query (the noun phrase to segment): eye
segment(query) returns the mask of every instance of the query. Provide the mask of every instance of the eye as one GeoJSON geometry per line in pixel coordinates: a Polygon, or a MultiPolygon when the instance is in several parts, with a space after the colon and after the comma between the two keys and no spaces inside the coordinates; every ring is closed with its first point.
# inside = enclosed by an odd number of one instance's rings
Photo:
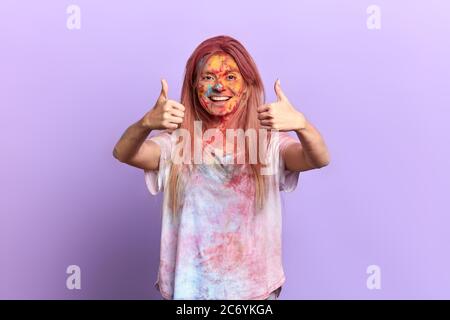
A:
{"type": "Polygon", "coordinates": [[[238,78],[234,75],[228,75],[227,78],[227,80],[235,80],[238,78]]]}
{"type": "Polygon", "coordinates": [[[206,75],[201,78],[204,80],[209,81],[214,80],[214,77],[210,75],[206,75]]]}

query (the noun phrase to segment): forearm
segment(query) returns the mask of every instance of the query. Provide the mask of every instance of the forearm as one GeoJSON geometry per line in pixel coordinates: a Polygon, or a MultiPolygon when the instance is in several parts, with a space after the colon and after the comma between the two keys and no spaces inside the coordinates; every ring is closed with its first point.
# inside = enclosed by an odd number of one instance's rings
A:
{"type": "Polygon", "coordinates": [[[150,133],[152,131],[149,127],[144,125],[142,120],[140,120],[128,127],[119,140],[116,144],[114,148],[113,154],[115,158],[124,163],[135,155],[150,133]]]}
{"type": "Polygon", "coordinates": [[[304,153],[305,159],[312,167],[319,168],[328,165],[330,161],[329,157],[329,153],[326,145],[324,140],[318,130],[308,121],[306,121],[304,128],[295,131],[302,145],[302,148],[304,153]]]}

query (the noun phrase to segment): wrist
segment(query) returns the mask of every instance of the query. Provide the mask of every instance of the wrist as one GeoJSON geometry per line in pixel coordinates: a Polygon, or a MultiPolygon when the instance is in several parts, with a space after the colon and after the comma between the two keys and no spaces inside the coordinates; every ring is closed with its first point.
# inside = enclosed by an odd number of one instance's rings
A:
{"type": "Polygon", "coordinates": [[[147,118],[148,117],[144,117],[141,119],[136,123],[139,128],[140,129],[145,131],[149,131],[153,130],[153,128],[150,122],[147,118]]]}
{"type": "Polygon", "coordinates": [[[302,132],[303,131],[307,128],[307,123],[308,125],[306,118],[304,116],[300,116],[299,121],[298,119],[297,125],[294,131],[298,133],[302,132]]]}

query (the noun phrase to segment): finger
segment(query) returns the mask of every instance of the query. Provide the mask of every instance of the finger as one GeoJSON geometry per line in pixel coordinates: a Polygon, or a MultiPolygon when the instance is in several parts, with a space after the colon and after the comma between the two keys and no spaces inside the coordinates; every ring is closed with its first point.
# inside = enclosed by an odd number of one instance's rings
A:
{"type": "Polygon", "coordinates": [[[181,111],[185,111],[185,109],[184,105],[174,100],[168,100],[167,102],[172,106],[177,109],[181,111]]]}
{"type": "Polygon", "coordinates": [[[167,122],[168,121],[172,123],[179,124],[183,122],[183,118],[181,117],[173,116],[171,116],[167,118],[167,122]]]}
{"type": "Polygon", "coordinates": [[[260,120],[260,124],[264,126],[267,126],[272,127],[273,123],[272,120],[267,120],[267,119],[265,120],[260,120]]]}
{"type": "Polygon", "coordinates": [[[277,96],[277,100],[280,101],[286,101],[288,100],[284,93],[283,92],[281,88],[280,81],[281,80],[277,79],[274,85],[274,89],[277,96]]]}
{"type": "Polygon", "coordinates": [[[169,132],[171,132],[176,129],[178,128],[178,124],[172,123],[168,123],[165,125],[168,130],[169,128],[169,132]]]}
{"type": "Polygon", "coordinates": [[[263,105],[262,105],[257,108],[257,112],[261,113],[262,112],[268,111],[270,108],[270,104],[265,104],[263,105]]]}
{"type": "Polygon", "coordinates": [[[184,112],[174,108],[173,108],[169,111],[171,115],[183,118],[184,116],[184,112]]]}
{"type": "Polygon", "coordinates": [[[168,84],[166,80],[165,79],[161,79],[161,90],[160,94],[158,98],[158,102],[165,102],[168,98],[168,84]]]}
{"type": "Polygon", "coordinates": [[[264,119],[268,119],[273,117],[270,113],[266,111],[266,112],[259,113],[258,115],[258,119],[262,120],[264,119]]]}

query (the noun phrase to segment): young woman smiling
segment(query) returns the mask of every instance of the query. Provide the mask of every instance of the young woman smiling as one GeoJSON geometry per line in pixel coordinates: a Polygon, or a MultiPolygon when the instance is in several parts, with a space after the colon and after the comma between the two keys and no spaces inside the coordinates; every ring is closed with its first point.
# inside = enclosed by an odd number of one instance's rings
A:
{"type": "MultiPolygon", "coordinates": [[[[156,286],[165,299],[277,299],[285,280],[282,263],[280,191],[295,190],[300,172],[323,167],[329,164],[329,154],[322,136],[300,111],[296,110],[282,90],[278,79],[275,83],[276,101],[265,105],[263,84],[255,63],[242,44],[229,36],[219,36],[205,40],[196,48],[187,62],[180,103],[168,97],[168,83],[163,79],[161,92],[153,108],[127,129],[115,146],[113,154],[120,161],[144,170],[146,184],[152,195],[164,190],[161,240],[160,263],[156,286]],[[277,170],[272,174],[262,174],[264,164],[259,160],[255,163],[237,164],[223,161],[242,155],[249,159],[253,144],[248,143],[243,147],[235,147],[234,139],[225,138],[218,146],[231,151],[227,153],[206,152],[201,154],[209,159],[208,163],[174,163],[173,158],[175,146],[181,144],[185,151],[193,149],[196,135],[194,121],[202,124],[202,132],[213,129],[223,133],[227,130],[268,130],[268,144],[259,144],[261,137],[257,137],[259,150],[277,170]],[[191,134],[189,139],[174,139],[176,129],[182,129],[191,134]],[[154,130],[162,130],[150,139],[149,134],[154,130]],[[297,139],[288,135],[289,130],[296,133],[297,139]]],[[[214,138],[200,144],[203,151],[214,145],[214,138]]]]}

